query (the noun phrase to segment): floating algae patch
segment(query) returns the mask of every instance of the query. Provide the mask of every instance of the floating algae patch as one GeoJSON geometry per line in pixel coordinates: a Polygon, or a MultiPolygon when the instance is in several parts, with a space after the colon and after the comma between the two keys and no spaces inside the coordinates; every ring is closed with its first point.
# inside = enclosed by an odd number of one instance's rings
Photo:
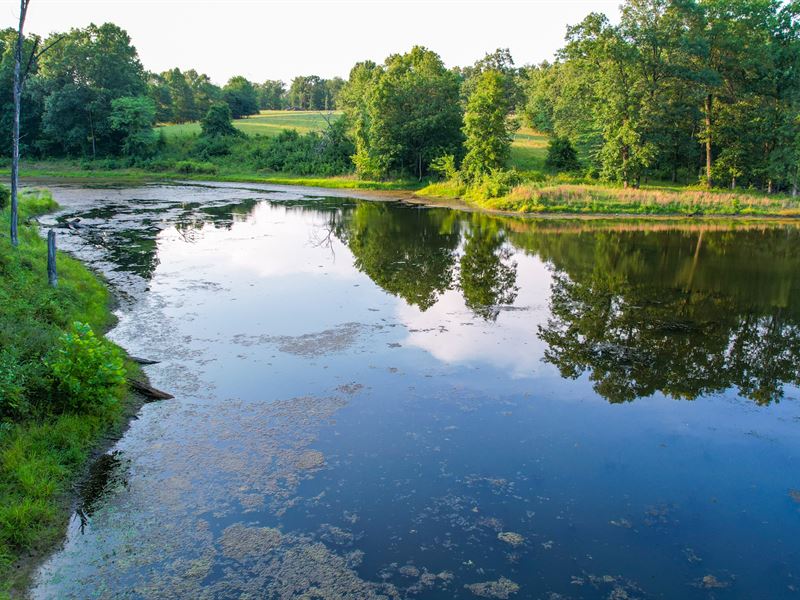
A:
{"type": "Polygon", "coordinates": [[[514,547],[520,546],[525,543],[525,538],[521,534],[513,532],[507,531],[501,532],[497,535],[499,540],[504,542],[514,547]]]}
{"type": "Polygon", "coordinates": [[[464,585],[464,587],[477,596],[487,598],[506,600],[519,591],[520,586],[506,577],[502,577],[498,580],[464,585]]]}
{"type": "Polygon", "coordinates": [[[277,529],[266,527],[248,527],[241,524],[235,524],[224,530],[220,543],[224,556],[240,561],[255,557],[262,557],[272,552],[280,546],[282,535],[277,529]]]}
{"type": "Polygon", "coordinates": [[[272,345],[282,352],[305,358],[314,358],[343,352],[354,346],[362,335],[371,330],[381,329],[381,325],[373,325],[369,326],[361,323],[349,322],[330,329],[294,336],[251,335],[239,334],[233,337],[233,342],[243,346],[272,345]]]}

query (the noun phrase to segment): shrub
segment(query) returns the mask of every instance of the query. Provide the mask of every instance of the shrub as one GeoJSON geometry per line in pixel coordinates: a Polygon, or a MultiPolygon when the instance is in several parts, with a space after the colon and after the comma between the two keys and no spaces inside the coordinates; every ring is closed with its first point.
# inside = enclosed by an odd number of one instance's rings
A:
{"type": "Polygon", "coordinates": [[[515,186],[520,183],[518,173],[513,170],[493,170],[492,172],[485,174],[474,183],[468,187],[466,195],[467,199],[475,201],[487,200],[504,196],[515,186]]]}
{"type": "Polygon", "coordinates": [[[561,171],[572,171],[580,168],[580,164],[577,157],[577,152],[567,137],[552,137],[549,143],[545,164],[548,168],[561,171]]]}
{"type": "Polygon", "coordinates": [[[103,407],[116,402],[125,384],[125,370],[119,351],[111,344],[97,337],[88,324],[75,322],[71,330],[65,333],[59,338],[55,356],[48,361],[54,383],[54,411],[94,412],[103,407]]]}
{"type": "Polygon", "coordinates": [[[453,180],[459,175],[456,163],[455,156],[451,154],[446,154],[433,159],[430,163],[429,170],[436,174],[444,180],[448,181],[453,180]]]}
{"type": "Polygon", "coordinates": [[[6,186],[0,184],[0,210],[4,210],[10,202],[10,189],[6,186]]]}
{"type": "Polygon", "coordinates": [[[175,170],[180,173],[189,174],[216,174],[218,169],[217,166],[212,163],[206,162],[184,161],[180,161],[175,164],[175,170]]]}

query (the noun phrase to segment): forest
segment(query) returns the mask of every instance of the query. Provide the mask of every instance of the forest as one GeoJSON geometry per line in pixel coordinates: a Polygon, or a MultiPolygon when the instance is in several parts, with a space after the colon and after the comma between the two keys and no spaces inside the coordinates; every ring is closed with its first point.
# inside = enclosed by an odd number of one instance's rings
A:
{"type": "MultiPolygon", "coordinates": [[[[539,186],[544,182],[587,185],[598,183],[628,188],[656,185],[796,194],[800,148],[800,3],[771,0],[627,0],[622,5],[618,24],[595,12],[567,30],[564,44],[552,61],[518,67],[507,49],[496,50],[469,66],[448,68],[433,50],[417,46],[405,53],[390,55],[380,64],[368,59],[353,66],[347,79],[297,76],[287,85],[280,81],[252,82],[238,75],[221,87],[194,69],[147,73],[127,32],[113,24],[93,25],[40,39],[34,35],[26,37],[22,123],[22,156],[29,160],[72,159],[86,169],[132,167],[158,172],[215,173],[227,163],[243,166],[255,176],[271,173],[326,177],[346,175],[364,180],[430,182],[428,193],[480,199],[502,197],[521,185],[539,186]],[[258,114],[260,110],[327,111],[322,131],[292,132],[266,137],[241,135],[229,122],[258,114]],[[546,159],[532,166],[511,160],[512,143],[520,126],[548,137],[546,159]],[[162,124],[202,122],[201,133],[167,137],[162,124]]],[[[10,140],[14,29],[0,31],[0,135],[10,140]]],[[[10,144],[1,148],[3,156],[10,155],[10,144]]]]}

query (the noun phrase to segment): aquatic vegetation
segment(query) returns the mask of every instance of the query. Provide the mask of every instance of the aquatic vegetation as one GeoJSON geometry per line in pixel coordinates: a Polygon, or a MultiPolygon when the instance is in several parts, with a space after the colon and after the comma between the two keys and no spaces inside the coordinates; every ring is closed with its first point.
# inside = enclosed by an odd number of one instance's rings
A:
{"type": "Polygon", "coordinates": [[[502,600],[506,600],[516,593],[520,591],[520,586],[507,578],[503,577],[495,581],[490,581],[465,585],[464,587],[477,596],[487,598],[493,598],[502,600]]]}
{"type": "Polygon", "coordinates": [[[525,538],[521,534],[513,532],[508,531],[504,531],[497,534],[497,538],[502,541],[514,547],[520,546],[525,543],[525,538]]]}

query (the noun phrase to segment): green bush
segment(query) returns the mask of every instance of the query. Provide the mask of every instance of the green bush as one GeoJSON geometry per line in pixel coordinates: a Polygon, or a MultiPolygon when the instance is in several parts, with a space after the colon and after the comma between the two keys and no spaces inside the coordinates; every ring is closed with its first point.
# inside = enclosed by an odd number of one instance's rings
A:
{"type": "Polygon", "coordinates": [[[187,174],[216,174],[218,169],[217,166],[212,163],[208,162],[184,161],[180,161],[175,164],[175,168],[177,172],[187,174]]]}
{"type": "Polygon", "coordinates": [[[473,184],[468,187],[466,195],[467,199],[475,201],[487,200],[504,196],[516,185],[520,183],[519,174],[513,170],[493,170],[491,173],[485,174],[473,184]]]}
{"type": "Polygon", "coordinates": [[[0,184],[0,210],[4,210],[8,205],[10,201],[10,189],[6,186],[0,184]]]}
{"type": "Polygon", "coordinates": [[[546,161],[545,164],[548,168],[559,171],[574,171],[579,169],[580,165],[576,151],[568,138],[555,136],[549,141],[546,161]]]}
{"type": "Polygon", "coordinates": [[[98,409],[118,401],[125,384],[125,371],[123,361],[118,350],[111,344],[97,337],[88,324],[75,322],[71,330],[65,333],[59,338],[55,356],[48,361],[54,383],[53,409],[57,412],[94,412],[98,409]]]}

